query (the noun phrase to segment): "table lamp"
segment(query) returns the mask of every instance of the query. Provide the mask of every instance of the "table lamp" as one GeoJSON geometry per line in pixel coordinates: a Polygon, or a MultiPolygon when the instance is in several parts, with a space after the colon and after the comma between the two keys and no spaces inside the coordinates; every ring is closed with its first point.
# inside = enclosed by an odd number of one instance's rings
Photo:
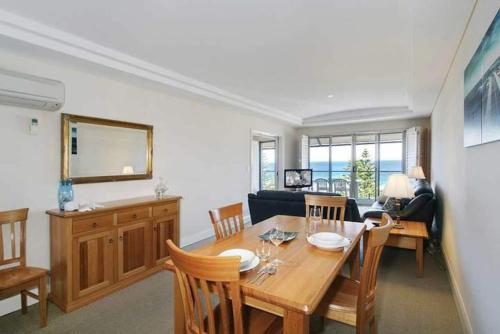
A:
{"type": "Polygon", "coordinates": [[[424,179],[426,178],[422,167],[420,166],[413,166],[408,174],[409,179],[410,178],[413,178],[418,180],[420,179],[424,179]]]}
{"type": "Polygon", "coordinates": [[[394,227],[401,228],[400,220],[401,200],[403,198],[414,198],[414,192],[410,184],[408,176],[404,174],[391,174],[384,189],[384,195],[388,198],[395,198],[396,202],[397,214],[397,221],[394,227]]]}
{"type": "Polygon", "coordinates": [[[122,174],[125,175],[132,175],[134,174],[134,170],[132,166],[124,166],[122,170],[122,174]]]}

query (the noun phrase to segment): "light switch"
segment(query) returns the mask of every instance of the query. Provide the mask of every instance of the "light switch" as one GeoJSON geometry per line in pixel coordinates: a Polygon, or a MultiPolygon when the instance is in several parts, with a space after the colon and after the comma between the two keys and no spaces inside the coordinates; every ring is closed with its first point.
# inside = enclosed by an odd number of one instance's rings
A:
{"type": "Polygon", "coordinates": [[[30,134],[33,135],[38,135],[39,133],[39,122],[37,118],[32,118],[30,124],[30,134]]]}

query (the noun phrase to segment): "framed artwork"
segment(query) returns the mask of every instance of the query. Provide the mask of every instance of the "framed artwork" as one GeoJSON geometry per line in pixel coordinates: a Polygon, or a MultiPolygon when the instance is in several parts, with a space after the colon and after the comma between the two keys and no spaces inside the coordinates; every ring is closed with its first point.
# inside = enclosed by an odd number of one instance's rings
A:
{"type": "Polygon", "coordinates": [[[499,10],[464,72],[464,146],[468,147],[495,141],[500,140],[500,10],[499,10]]]}

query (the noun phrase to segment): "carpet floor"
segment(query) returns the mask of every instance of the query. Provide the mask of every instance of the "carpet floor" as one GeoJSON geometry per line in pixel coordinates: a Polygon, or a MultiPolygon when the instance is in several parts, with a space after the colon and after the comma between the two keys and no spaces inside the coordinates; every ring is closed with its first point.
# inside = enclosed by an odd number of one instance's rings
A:
{"type": "MultiPolygon", "coordinates": [[[[446,270],[441,255],[426,255],[424,278],[416,278],[415,252],[405,250],[386,248],[383,254],[379,271],[376,305],[376,316],[378,332],[382,334],[403,333],[407,334],[420,333],[424,334],[439,333],[463,333],[452,294],[446,270]]],[[[49,303],[48,316],[48,327],[39,330],[38,304],[30,306],[28,314],[23,316],[19,311],[0,317],[0,333],[107,333],[173,333],[172,273],[162,272],[66,315],[53,304],[49,303]]],[[[327,320],[324,333],[355,333],[355,328],[327,320]]]]}

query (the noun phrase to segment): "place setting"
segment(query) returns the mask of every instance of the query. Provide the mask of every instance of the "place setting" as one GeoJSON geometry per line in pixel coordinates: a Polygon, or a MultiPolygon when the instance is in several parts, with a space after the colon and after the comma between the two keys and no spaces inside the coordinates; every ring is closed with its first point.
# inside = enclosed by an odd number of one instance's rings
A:
{"type": "Polygon", "coordinates": [[[306,228],[306,239],[309,244],[310,245],[321,250],[337,252],[338,251],[343,251],[345,247],[350,246],[351,240],[337,233],[325,231],[320,231],[320,226],[327,224],[321,224],[321,212],[313,209],[307,223],[306,228]]]}

